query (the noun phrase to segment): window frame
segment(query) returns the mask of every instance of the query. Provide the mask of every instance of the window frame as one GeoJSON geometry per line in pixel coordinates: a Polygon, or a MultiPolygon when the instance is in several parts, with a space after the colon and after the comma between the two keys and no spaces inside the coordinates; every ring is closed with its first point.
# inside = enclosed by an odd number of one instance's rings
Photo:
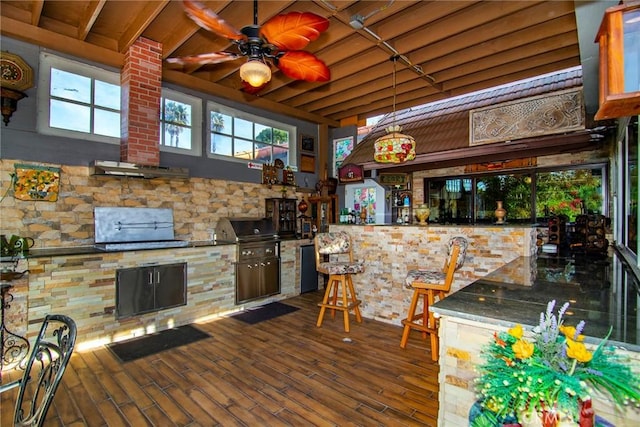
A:
{"type": "MultiPolygon", "coordinates": [[[[263,160],[247,159],[231,155],[217,154],[210,151],[212,137],[211,120],[211,113],[215,112],[237,119],[245,120],[253,123],[255,132],[255,124],[259,125],[284,130],[289,132],[288,151],[288,164],[284,164],[296,172],[298,170],[297,151],[297,138],[298,130],[296,126],[246,112],[211,101],[208,101],[206,111],[206,122],[205,127],[207,132],[206,143],[206,154],[208,158],[237,162],[247,163],[256,162],[261,163],[263,160]]],[[[248,142],[246,138],[235,135],[234,130],[232,125],[231,133],[227,135],[233,140],[237,138],[248,142]]],[[[264,142],[256,140],[254,131],[252,143],[266,144],[264,142]]],[[[274,147],[279,146],[276,144],[268,144],[274,147]]],[[[232,154],[234,150],[232,146],[232,154]]]]}
{"type": "Polygon", "coordinates": [[[560,167],[544,168],[533,168],[512,170],[498,171],[487,173],[480,173],[469,175],[436,176],[426,177],[423,180],[423,186],[424,190],[423,199],[423,203],[431,203],[429,191],[429,185],[431,181],[438,181],[472,179],[471,207],[472,217],[470,222],[464,222],[459,224],[470,223],[475,225],[486,223],[486,220],[479,220],[477,216],[477,185],[478,179],[495,176],[506,175],[529,175],[531,179],[531,206],[530,219],[510,219],[507,215],[507,221],[514,223],[535,223],[541,219],[535,216],[536,208],[536,195],[538,174],[542,173],[557,172],[571,170],[582,170],[586,169],[595,170],[601,170],[602,174],[602,201],[601,203],[602,215],[609,216],[609,195],[606,183],[608,179],[608,165],[605,163],[592,163],[594,164],[576,165],[569,165],[560,167]]]}
{"type": "MultiPolygon", "coordinates": [[[[103,135],[53,127],[50,126],[51,86],[51,72],[52,68],[92,79],[92,88],[95,80],[121,86],[119,73],[52,54],[48,52],[41,52],[39,60],[39,71],[37,97],[38,96],[36,128],[38,133],[42,134],[114,144],[120,144],[122,131],[118,137],[112,137],[103,135]]],[[[90,105],[92,113],[96,108],[93,98],[90,105]]],[[[122,115],[121,104],[118,113],[122,115]]],[[[97,109],[106,110],[101,108],[97,109]]]]}
{"type": "Polygon", "coordinates": [[[179,147],[174,147],[162,144],[164,140],[164,127],[166,122],[163,121],[159,111],[159,118],[160,126],[158,143],[160,151],[193,156],[200,156],[202,152],[202,99],[179,91],[163,87],[161,92],[160,107],[162,111],[165,99],[190,105],[191,109],[191,148],[188,149],[179,147]]]}

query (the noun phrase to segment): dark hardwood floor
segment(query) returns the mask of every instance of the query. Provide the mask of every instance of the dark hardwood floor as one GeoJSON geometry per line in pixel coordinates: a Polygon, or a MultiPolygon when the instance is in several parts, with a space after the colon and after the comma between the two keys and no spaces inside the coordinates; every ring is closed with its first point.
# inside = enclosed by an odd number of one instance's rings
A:
{"type": "MultiPolygon", "coordinates": [[[[431,361],[429,345],[414,331],[405,350],[399,348],[402,328],[367,319],[360,325],[351,316],[351,333],[344,333],[341,312],[333,319],[328,314],[321,328],[315,326],[321,292],[312,292],[282,302],[301,308],[295,312],[253,325],[231,318],[225,318],[195,326],[210,334],[210,338],[123,364],[105,347],[74,354],[47,417],[46,426],[377,426],[436,426],[438,403],[438,365],[431,361]]],[[[0,396],[0,425],[10,426],[15,394],[13,390],[0,396]]],[[[9,381],[12,372],[2,378],[9,381]]]]}

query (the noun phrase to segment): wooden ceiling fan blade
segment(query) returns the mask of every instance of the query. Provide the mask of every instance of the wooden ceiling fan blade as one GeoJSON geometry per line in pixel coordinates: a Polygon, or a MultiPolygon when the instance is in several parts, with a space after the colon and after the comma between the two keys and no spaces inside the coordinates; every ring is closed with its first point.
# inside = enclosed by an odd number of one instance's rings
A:
{"type": "Polygon", "coordinates": [[[241,32],[230,25],[213,11],[197,1],[187,0],[183,0],[184,8],[188,16],[197,24],[201,27],[207,30],[215,33],[230,40],[243,40],[247,38],[241,32]]]}
{"type": "Polygon", "coordinates": [[[172,58],[167,58],[166,61],[171,64],[188,65],[200,65],[215,64],[233,60],[240,58],[242,55],[224,51],[222,52],[217,52],[188,56],[172,58]]]}
{"type": "Polygon", "coordinates": [[[278,68],[286,75],[291,78],[298,80],[302,80],[312,82],[324,82],[330,80],[330,71],[326,64],[311,53],[304,51],[291,51],[286,53],[275,61],[278,68]]]}
{"type": "Polygon", "coordinates": [[[327,30],[329,26],[329,20],[323,17],[310,12],[291,12],[284,14],[278,15],[272,18],[261,27],[261,35],[270,43],[282,50],[300,50],[306,47],[308,43],[317,39],[323,31],[327,30]]]}

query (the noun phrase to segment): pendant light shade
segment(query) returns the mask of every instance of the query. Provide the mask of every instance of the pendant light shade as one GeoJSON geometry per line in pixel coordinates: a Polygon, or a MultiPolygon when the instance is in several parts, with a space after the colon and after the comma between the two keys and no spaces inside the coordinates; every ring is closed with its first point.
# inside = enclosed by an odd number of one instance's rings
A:
{"type": "Polygon", "coordinates": [[[377,139],[374,144],[374,161],[381,163],[402,163],[406,161],[414,160],[416,155],[416,144],[413,137],[400,133],[402,129],[400,125],[392,125],[385,129],[387,134],[377,139]]]}
{"type": "Polygon", "coordinates": [[[380,163],[401,163],[415,159],[416,155],[416,144],[413,137],[400,133],[402,129],[401,126],[395,124],[396,114],[396,62],[399,58],[397,54],[389,58],[394,62],[393,75],[393,108],[392,125],[385,129],[387,134],[377,139],[374,144],[374,161],[380,163]]]}
{"type": "Polygon", "coordinates": [[[258,59],[250,59],[240,67],[240,76],[243,81],[254,87],[260,87],[270,81],[271,77],[271,71],[268,65],[258,59]]]}

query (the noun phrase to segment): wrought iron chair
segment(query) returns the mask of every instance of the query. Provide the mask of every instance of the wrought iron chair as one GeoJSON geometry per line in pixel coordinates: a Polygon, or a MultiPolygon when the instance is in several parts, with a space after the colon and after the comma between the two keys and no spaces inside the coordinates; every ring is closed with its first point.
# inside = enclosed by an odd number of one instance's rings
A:
{"type": "Polygon", "coordinates": [[[362,322],[359,306],[361,301],[357,300],[351,276],[353,274],[364,272],[364,265],[360,262],[354,262],[351,239],[347,232],[335,232],[319,233],[314,239],[316,266],[316,271],[329,275],[323,301],[317,305],[321,307],[317,322],[319,328],[322,324],[326,309],[331,309],[333,318],[336,310],[344,312],[344,330],[349,333],[349,311],[353,310],[358,323],[362,322]],[[324,260],[325,256],[330,256],[328,261],[324,260]]]}
{"type": "Polygon", "coordinates": [[[77,332],[75,322],[69,317],[62,315],[47,315],[37,337],[25,368],[22,378],[9,383],[0,385],[0,393],[19,387],[16,402],[13,422],[13,426],[43,426],[46,415],[73,351],[75,344],[77,332]]]}
{"type": "Polygon", "coordinates": [[[411,329],[421,331],[424,338],[429,335],[431,339],[431,354],[433,362],[438,360],[438,341],[437,320],[433,313],[429,311],[429,307],[435,303],[437,299],[442,300],[450,290],[455,271],[463,265],[465,259],[468,242],[464,237],[457,236],[450,239],[447,246],[448,255],[442,270],[410,270],[406,277],[406,286],[414,291],[407,318],[401,322],[404,326],[400,347],[405,349],[411,329]],[[416,309],[421,296],[423,300],[423,311],[416,314],[416,309]]]}

